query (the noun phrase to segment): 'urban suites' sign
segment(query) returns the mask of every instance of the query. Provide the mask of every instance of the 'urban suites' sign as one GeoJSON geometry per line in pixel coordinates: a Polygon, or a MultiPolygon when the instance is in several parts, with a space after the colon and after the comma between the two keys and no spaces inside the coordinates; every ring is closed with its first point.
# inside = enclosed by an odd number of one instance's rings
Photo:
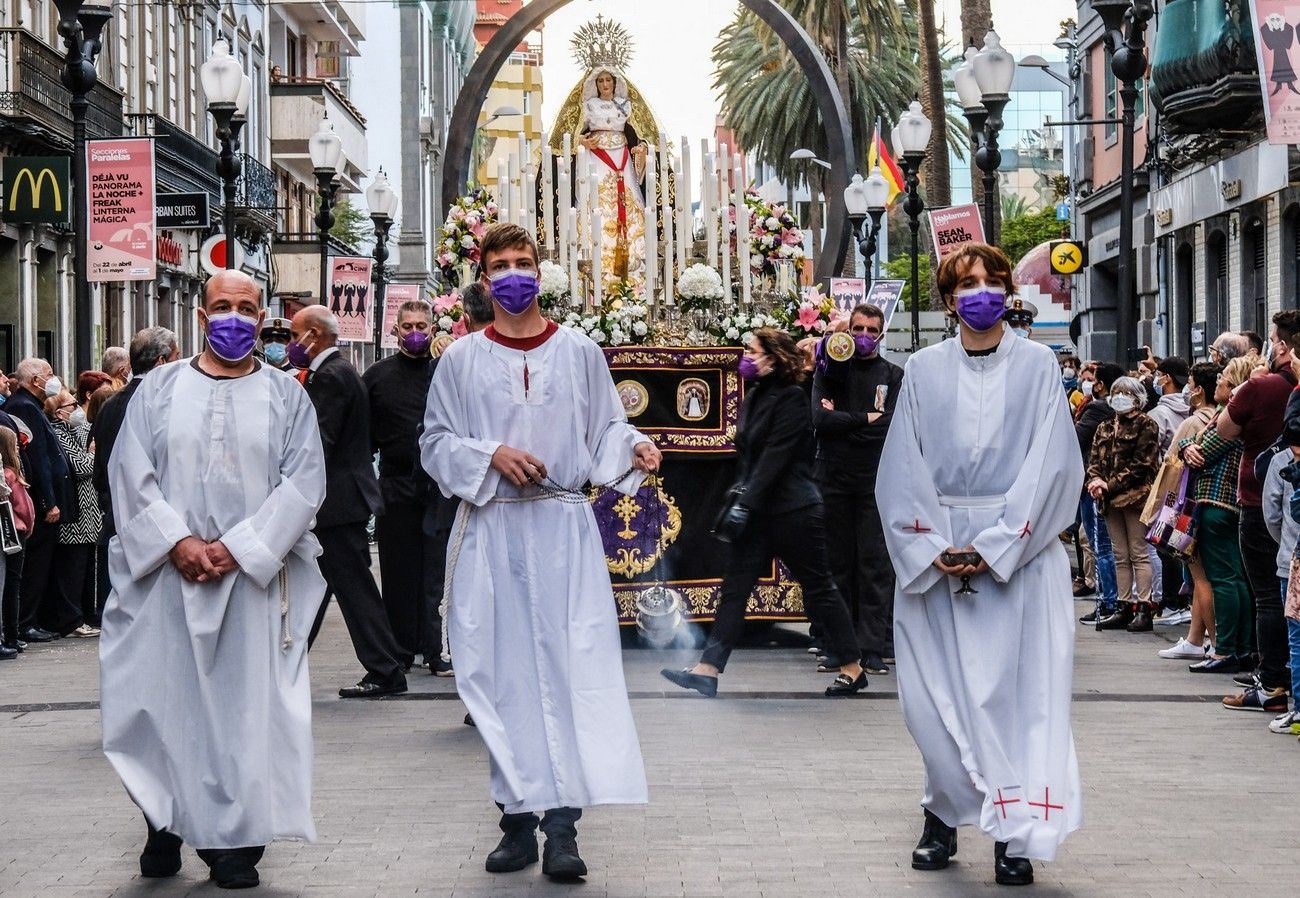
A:
{"type": "Polygon", "coordinates": [[[89,140],[86,147],[87,163],[89,229],[87,236],[87,279],[92,282],[154,280],[157,275],[155,231],[155,168],[153,139],[148,138],[89,140]]]}

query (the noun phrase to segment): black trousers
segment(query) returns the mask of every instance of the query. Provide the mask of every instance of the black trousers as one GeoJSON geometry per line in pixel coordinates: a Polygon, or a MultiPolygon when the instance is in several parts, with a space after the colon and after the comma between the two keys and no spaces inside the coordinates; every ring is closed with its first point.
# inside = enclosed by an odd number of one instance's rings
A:
{"type": "MultiPolygon", "coordinates": [[[[546,811],[540,819],[540,828],[549,838],[566,836],[576,839],[576,822],[582,817],[582,810],[577,808],[562,807],[546,811]]],[[[498,802],[497,807],[503,811],[499,826],[503,833],[510,833],[522,830],[532,830],[539,827],[539,817],[532,812],[511,814],[505,813],[502,805],[498,802]]]]}
{"type": "Polygon", "coordinates": [[[93,616],[87,617],[87,622],[97,627],[102,623],[102,613],[111,590],[111,582],[109,577],[108,554],[108,543],[112,536],[102,534],[96,546],[95,566],[94,601],[93,616]]]}
{"type": "Polygon", "coordinates": [[[46,596],[50,586],[50,574],[54,552],[58,543],[58,524],[47,524],[38,518],[24,548],[25,559],[21,579],[19,628],[23,631],[40,625],[40,617],[46,604],[46,596]]]}
{"type": "MultiPolygon", "coordinates": [[[[827,475],[821,484],[826,519],[827,543],[831,572],[851,614],[859,647],[864,656],[893,657],[893,613],[895,574],[884,540],[883,527],[876,502],[873,483],[845,490],[846,475],[827,475]]],[[[860,473],[851,476],[863,479],[860,473]]]]}
{"type": "MultiPolygon", "coordinates": [[[[252,846],[229,849],[197,849],[196,853],[208,866],[212,866],[222,855],[237,855],[246,861],[250,866],[254,866],[261,860],[266,846],[252,846]]],[[[146,823],[150,839],[161,833],[168,832],[156,829],[146,818],[146,823]]],[[[179,841],[179,837],[174,834],[166,833],[174,838],[179,841]]]]}
{"type": "Polygon", "coordinates": [[[1239,526],[1240,550],[1250,589],[1255,602],[1256,646],[1259,656],[1258,672],[1262,684],[1268,689],[1289,686],[1290,681],[1287,669],[1290,657],[1288,631],[1282,598],[1277,585],[1278,581],[1276,559],[1278,544],[1268,533],[1261,507],[1242,506],[1239,526]]]}
{"type": "Polygon", "coordinates": [[[65,635],[87,621],[83,609],[88,577],[93,578],[95,544],[61,544],[56,547],[54,563],[51,568],[49,590],[50,596],[43,614],[46,629],[65,635]]]}
{"type": "Polygon", "coordinates": [[[460,504],[458,499],[448,499],[438,494],[426,509],[422,523],[422,534],[425,541],[422,632],[426,660],[436,659],[443,649],[441,605],[445,589],[446,568],[452,520],[442,507],[443,503],[460,504]]]}
{"type": "Polygon", "coordinates": [[[3,631],[2,644],[8,647],[15,647],[19,639],[19,600],[25,552],[19,552],[5,557],[4,562],[5,568],[2,598],[0,598],[0,627],[3,631]]]}
{"type": "Polygon", "coordinates": [[[423,504],[386,502],[384,514],[375,517],[383,602],[393,634],[399,647],[400,659],[406,665],[413,663],[414,656],[425,652],[421,630],[425,597],[424,588],[425,542],[422,531],[425,509],[423,504]]]}
{"type": "Polygon", "coordinates": [[[336,596],[358,659],[367,672],[364,680],[386,685],[404,682],[405,676],[399,657],[400,650],[391,630],[382,599],[370,569],[370,557],[365,521],[331,527],[319,528],[314,531],[322,547],[319,566],[328,588],[309,639],[309,648],[319,631],[330,596],[336,596]]]}
{"type": "Polygon", "coordinates": [[[856,662],[861,658],[849,611],[831,575],[827,554],[824,510],[820,504],[777,514],[765,514],[756,510],[747,531],[732,546],[732,553],[724,575],[720,604],[700,661],[723,670],[743,628],[747,602],[755,585],[775,557],[783,561],[802,588],[805,612],[817,627],[831,667],[856,662]]]}

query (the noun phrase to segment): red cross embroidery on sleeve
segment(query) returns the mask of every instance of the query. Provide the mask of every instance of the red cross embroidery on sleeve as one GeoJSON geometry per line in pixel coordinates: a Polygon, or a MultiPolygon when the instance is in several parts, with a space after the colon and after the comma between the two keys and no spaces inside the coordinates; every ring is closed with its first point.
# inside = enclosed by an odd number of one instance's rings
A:
{"type": "Polygon", "coordinates": [[[1026,802],[1031,806],[1039,807],[1043,809],[1045,822],[1050,820],[1050,809],[1064,810],[1064,805],[1052,804],[1050,801],[1050,788],[1045,786],[1045,794],[1043,802],[1026,802]]]}
{"type": "Polygon", "coordinates": [[[1011,804],[1020,803],[1021,799],[1017,798],[1004,798],[1002,794],[1002,790],[998,788],[998,799],[992,803],[999,807],[998,808],[1001,813],[1003,819],[1007,819],[1006,805],[1011,804]]]}
{"type": "Polygon", "coordinates": [[[1032,531],[1030,521],[1027,520],[1024,526],[1019,533],[1019,537],[1022,539],[1028,536],[1032,535],[1032,531]]]}
{"type": "Polygon", "coordinates": [[[922,526],[919,518],[915,520],[913,525],[904,526],[902,529],[908,531],[918,534],[933,532],[931,528],[922,526]]]}

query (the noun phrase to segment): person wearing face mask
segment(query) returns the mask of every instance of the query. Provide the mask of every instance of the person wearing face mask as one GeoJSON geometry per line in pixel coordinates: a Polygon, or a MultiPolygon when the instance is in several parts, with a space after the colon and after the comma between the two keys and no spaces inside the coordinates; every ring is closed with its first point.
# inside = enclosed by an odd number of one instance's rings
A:
{"type": "Polygon", "coordinates": [[[51,573],[52,600],[45,611],[52,631],[67,636],[90,638],[99,637],[97,595],[94,558],[102,520],[93,482],[94,453],[88,446],[88,428],[84,412],[70,392],[63,390],[45,400],[45,411],[67,459],[72,480],[71,488],[76,491],[78,516],[62,518],[59,525],[58,547],[51,573]]]}
{"type": "Polygon", "coordinates": [[[289,362],[287,354],[288,345],[292,337],[291,327],[288,319],[276,317],[268,319],[259,334],[262,346],[261,355],[267,364],[284,371],[291,371],[292,367],[289,362]]]}
{"type": "Polygon", "coordinates": [[[1029,884],[1033,878],[1032,858],[1051,860],[1066,837],[1082,824],[1082,795],[1070,723],[1074,630],[1069,561],[1058,535],[1074,520],[1084,473],[1080,453],[1061,392],[1059,364],[1050,348],[1018,337],[1003,323],[1007,295],[1015,292],[1010,261],[998,247],[968,243],[943,259],[936,277],[940,294],[959,324],[958,336],[920,350],[909,360],[882,457],[876,494],[896,575],[894,629],[901,708],[925,765],[924,827],[911,859],[913,869],[943,870],[956,850],[957,826],[978,825],[995,840],[994,873],[998,884],[1029,884]],[[1053,805],[1051,816],[1033,814],[1033,803],[1053,805]]]}
{"type": "Polygon", "coordinates": [[[848,317],[856,351],[848,364],[817,370],[812,379],[812,420],[817,439],[815,472],[825,508],[828,553],[835,582],[852,615],[866,673],[883,675],[889,673],[888,660],[894,657],[892,615],[895,576],[888,556],[879,549],[885,537],[874,497],[880,458],[903,377],[902,369],[880,356],[885,324],[883,311],[873,304],[858,305],[848,317]]]}
{"type": "Polygon", "coordinates": [[[287,350],[290,361],[306,375],[303,384],[317,414],[325,461],[325,500],[316,517],[313,532],[321,544],[320,569],[329,586],[307,642],[311,647],[320,631],[331,595],[336,598],[356,654],[366,673],[356,685],[339,689],[340,698],[374,698],[407,692],[406,667],[372,572],[367,527],[371,515],[383,515],[384,508],[373,465],[369,402],[363,381],[337,347],[338,321],[325,305],[309,305],[295,314],[291,322],[293,338],[287,350]]]}
{"type": "Polygon", "coordinates": [[[1033,325],[1038,313],[1037,307],[1032,303],[1019,297],[1013,296],[1007,299],[1007,305],[1004,317],[1005,322],[1016,336],[1028,340],[1032,335],[1033,325]]]}
{"type": "Polygon", "coordinates": [[[435,490],[419,464],[418,433],[432,375],[431,338],[433,332],[432,309],[426,301],[417,299],[404,302],[398,309],[394,332],[398,342],[398,352],[371,365],[363,374],[370,411],[370,439],[379,457],[379,485],[384,511],[375,518],[383,601],[404,665],[409,667],[418,653],[434,675],[451,668],[441,661],[440,635],[436,642],[425,631],[425,566],[433,563],[437,545],[423,534],[424,517],[435,490]]]}
{"type": "MultiPolygon", "coordinates": [[[[1092,561],[1085,564],[1085,572],[1090,570],[1094,574],[1097,602],[1093,610],[1079,618],[1080,623],[1095,625],[1100,620],[1113,614],[1118,603],[1114,554],[1104,515],[1100,512],[1094,499],[1084,490],[1081,496],[1080,516],[1087,539],[1086,550],[1092,561]]],[[[1116,414],[1107,400],[1109,387],[1124,374],[1124,370],[1114,363],[1092,363],[1090,375],[1092,379],[1084,382],[1090,398],[1080,408],[1075,418],[1075,430],[1084,465],[1088,463],[1096,430],[1103,422],[1112,418],[1116,414]]]]}
{"type": "Polygon", "coordinates": [[[1115,380],[1108,391],[1108,401],[1115,414],[1099,426],[1094,436],[1088,467],[1087,491],[1104,515],[1115,558],[1119,604],[1114,613],[1098,621],[1098,630],[1126,629],[1130,632],[1150,631],[1155,610],[1152,596],[1152,569],[1145,540],[1146,528],[1140,521],[1141,512],[1155,479],[1160,459],[1158,425],[1141,410],[1146,391],[1137,379],[1126,376],[1115,380]],[[1136,603],[1128,602],[1136,586],[1136,603]]]}
{"type": "Polygon", "coordinates": [[[494,308],[493,324],[454,342],[439,358],[427,399],[420,445],[422,465],[446,496],[461,499],[446,563],[445,621],[459,692],[491,757],[491,796],[500,809],[503,837],[484,863],[488,873],[519,871],[538,861],[537,828],[546,833],[541,872],[556,880],[576,880],[588,872],[577,846],[576,826],[584,807],[602,804],[643,804],[648,799],[643,762],[625,686],[616,609],[599,528],[584,488],[589,482],[636,496],[646,475],[658,470],[662,456],[649,439],[629,425],[602,350],[585,335],[544,319],[538,306],[538,252],[531,233],[518,225],[499,223],[488,228],[481,241],[481,284],[490,291],[494,308]]]}
{"type": "Polygon", "coordinates": [[[220,889],[257,886],[257,864],[272,839],[315,840],[311,811],[312,713],[306,639],[326,587],[316,561],[321,549],[309,529],[324,498],[326,479],[321,441],[311,400],[294,379],[253,357],[264,311],[259,284],[241,271],[225,270],[208,280],[198,318],[207,347],[191,360],[150,368],[127,405],[108,469],[118,534],[109,545],[113,590],[105,607],[100,644],[103,751],[147,820],[148,838],[139,862],[142,877],[169,878],[182,869],[182,842],[193,845],[220,889]]]}
{"type": "MultiPolygon", "coordinates": [[[[732,553],[724,573],[720,603],[699,663],[685,670],[662,669],[661,674],[675,684],[712,697],[744,625],[745,608],[754,586],[776,557],[783,561],[802,587],[807,615],[815,625],[827,658],[819,670],[839,673],[824,694],[841,698],[864,690],[868,683],[850,612],[837,586],[828,557],[825,508],[812,475],[813,437],[809,404],[797,382],[803,377],[802,360],[791,338],[783,332],[765,328],[755,331],[740,363],[740,375],[747,383],[736,439],[739,462],[740,502],[718,529],[732,544],[732,553]]],[[[854,314],[856,320],[876,330],[883,324],[883,315],[854,314]]],[[[887,609],[871,609],[881,617],[887,609]]]]}
{"type": "Polygon", "coordinates": [[[5,405],[5,411],[24,425],[30,434],[25,457],[31,463],[26,475],[30,483],[29,491],[36,510],[36,523],[25,545],[21,577],[19,635],[24,642],[48,642],[60,636],[41,625],[43,610],[53,594],[50,579],[53,555],[58,543],[58,523],[65,510],[70,517],[76,514],[76,493],[69,471],[67,459],[44,409],[45,399],[62,391],[62,385],[47,361],[38,357],[21,360],[16,371],[18,387],[5,405]]]}

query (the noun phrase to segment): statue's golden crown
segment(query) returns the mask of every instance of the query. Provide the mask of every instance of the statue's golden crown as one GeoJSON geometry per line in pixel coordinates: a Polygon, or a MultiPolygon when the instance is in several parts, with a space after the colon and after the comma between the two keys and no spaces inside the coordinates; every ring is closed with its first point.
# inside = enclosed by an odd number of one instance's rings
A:
{"type": "Polygon", "coordinates": [[[594,22],[589,22],[580,28],[571,39],[571,50],[574,58],[583,68],[590,70],[606,66],[623,71],[630,62],[633,51],[633,40],[629,32],[620,24],[611,20],[606,20],[599,13],[594,22]]]}

